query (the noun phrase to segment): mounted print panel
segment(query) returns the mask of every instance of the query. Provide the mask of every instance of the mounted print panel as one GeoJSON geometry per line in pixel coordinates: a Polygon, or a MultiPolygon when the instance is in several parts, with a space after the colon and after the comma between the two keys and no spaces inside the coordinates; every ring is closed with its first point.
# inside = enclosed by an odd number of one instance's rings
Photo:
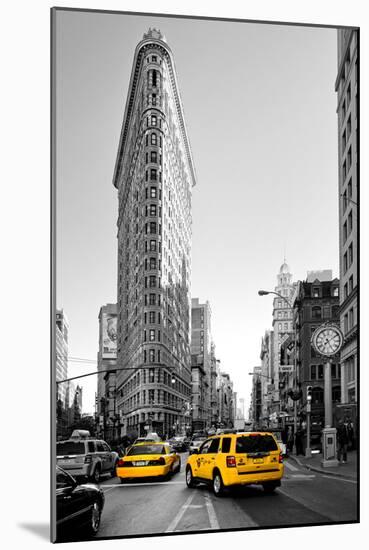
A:
{"type": "Polygon", "coordinates": [[[358,286],[359,28],[353,28],[56,8],[52,10],[52,144],[53,282],[52,449],[51,501],[53,542],[198,533],[352,523],[359,521],[357,472],[359,355],[358,344],[358,286]]]}

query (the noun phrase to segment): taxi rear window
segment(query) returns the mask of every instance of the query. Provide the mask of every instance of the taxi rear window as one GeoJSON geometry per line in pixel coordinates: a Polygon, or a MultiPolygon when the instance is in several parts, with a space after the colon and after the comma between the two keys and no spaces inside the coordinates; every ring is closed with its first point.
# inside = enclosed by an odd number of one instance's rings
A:
{"type": "Polygon", "coordinates": [[[127,455],[139,455],[160,454],[166,454],[166,451],[165,446],[161,445],[136,445],[138,446],[134,446],[128,451],[127,455]]]}
{"type": "Polygon", "coordinates": [[[278,447],[274,439],[271,435],[266,435],[256,434],[253,435],[237,437],[236,444],[236,453],[244,453],[265,452],[278,450],[278,447]]]}
{"type": "Polygon", "coordinates": [[[69,441],[71,442],[63,442],[57,443],[57,456],[74,455],[80,455],[85,454],[85,447],[84,442],[75,442],[69,441]]]}

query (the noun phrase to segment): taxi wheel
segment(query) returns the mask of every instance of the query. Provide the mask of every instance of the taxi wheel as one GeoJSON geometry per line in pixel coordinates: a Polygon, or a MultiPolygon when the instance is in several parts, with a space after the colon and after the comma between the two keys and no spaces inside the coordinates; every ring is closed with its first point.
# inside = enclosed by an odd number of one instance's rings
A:
{"type": "Polygon", "coordinates": [[[192,470],[190,466],[189,465],[186,469],[186,484],[188,488],[192,488],[196,487],[196,483],[193,478],[192,470]]]}
{"type": "Polygon", "coordinates": [[[100,503],[98,502],[94,502],[91,510],[90,515],[89,521],[87,527],[88,534],[92,535],[92,536],[96,535],[99,529],[101,518],[102,508],[100,503]]]}
{"type": "Polygon", "coordinates": [[[98,464],[95,468],[94,472],[91,477],[92,482],[98,484],[100,480],[100,474],[101,474],[100,470],[100,466],[98,464]]]}
{"type": "Polygon", "coordinates": [[[113,479],[116,475],[116,472],[117,462],[115,462],[113,468],[111,472],[111,476],[113,479]]]}
{"type": "Polygon", "coordinates": [[[214,495],[218,497],[220,497],[224,495],[224,487],[222,479],[220,472],[216,470],[213,475],[213,481],[212,486],[214,495]]]}

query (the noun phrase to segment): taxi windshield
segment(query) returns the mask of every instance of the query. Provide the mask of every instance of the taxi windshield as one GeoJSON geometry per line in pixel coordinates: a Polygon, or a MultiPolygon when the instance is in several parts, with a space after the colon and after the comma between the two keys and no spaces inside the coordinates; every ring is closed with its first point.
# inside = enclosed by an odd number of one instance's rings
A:
{"type": "Polygon", "coordinates": [[[128,451],[127,455],[140,455],[161,454],[166,454],[166,451],[165,446],[161,445],[136,445],[138,446],[134,446],[128,451]]]}

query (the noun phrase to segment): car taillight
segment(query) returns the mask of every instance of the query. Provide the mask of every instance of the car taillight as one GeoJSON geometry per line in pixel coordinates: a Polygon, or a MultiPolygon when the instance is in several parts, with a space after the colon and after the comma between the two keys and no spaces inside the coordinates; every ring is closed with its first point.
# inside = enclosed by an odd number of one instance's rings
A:
{"type": "Polygon", "coordinates": [[[234,456],[227,456],[226,459],[226,463],[227,467],[236,467],[236,460],[234,456]]]}
{"type": "Polygon", "coordinates": [[[165,461],[164,457],[160,457],[158,460],[158,464],[163,465],[165,465],[165,461]]]}
{"type": "Polygon", "coordinates": [[[86,455],[84,461],[86,463],[91,463],[92,461],[92,456],[90,455],[86,455]]]}
{"type": "Polygon", "coordinates": [[[279,455],[279,463],[283,463],[283,456],[281,452],[279,455]]]}
{"type": "Polygon", "coordinates": [[[118,459],[117,466],[118,467],[123,467],[125,464],[123,459],[118,459]]]}

